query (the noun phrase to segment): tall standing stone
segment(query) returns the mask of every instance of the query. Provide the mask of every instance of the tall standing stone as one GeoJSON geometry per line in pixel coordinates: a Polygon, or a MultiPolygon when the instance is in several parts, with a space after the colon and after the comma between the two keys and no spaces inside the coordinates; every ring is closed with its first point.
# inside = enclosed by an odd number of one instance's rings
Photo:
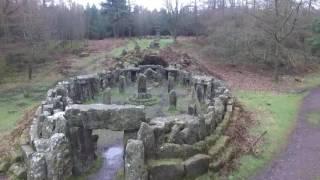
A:
{"type": "Polygon", "coordinates": [[[119,79],[119,93],[123,94],[124,92],[125,94],[125,90],[126,78],[124,76],[120,76],[119,79]]]}
{"type": "Polygon", "coordinates": [[[177,106],[177,94],[175,90],[171,90],[169,94],[169,101],[170,105],[169,108],[173,110],[176,110],[177,106]]]}
{"type": "Polygon", "coordinates": [[[126,77],[127,83],[130,84],[132,83],[132,78],[133,80],[132,75],[132,71],[128,71],[130,72],[127,72],[126,77]]]}
{"type": "Polygon", "coordinates": [[[171,76],[169,76],[168,81],[168,93],[170,93],[170,92],[174,87],[174,78],[171,76]]]}
{"type": "Polygon", "coordinates": [[[200,103],[202,103],[204,100],[204,90],[203,86],[198,84],[196,87],[196,95],[200,103]]]}
{"type": "Polygon", "coordinates": [[[205,122],[205,118],[204,116],[200,116],[199,119],[199,136],[200,140],[206,139],[204,138],[208,135],[207,132],[205,122]]]}
{"type": "Polygon", "coordinates": [[[155,149],[155,139],[154,132],[153,128],[146,123],[143,122],[141,125],[139,130],[137,134],[137,139],[142,141],[144,145],[145,152],[145,156],[146,158],[150,158],[154,155],[155,149]]]}
{"type": "Polygon", "coordinates": [[[144,146],[142,141],[140,140],[136,140],[130,139],[127,144],[125,154],[125,180],[144,180],[144,172],[145,174],[144,165],[144,146]]]}
{"type": "Polygon", "coordinates": [[[103,94],[103,104],[111,104],[111,88],[108,87],[103,94]]]}
{"type": "Polygon", "coordinates": [[[143,93],[147,93],[147,90],[146,77],[144,74],[140,74],[138,78],[138,94],[143,93]]]}

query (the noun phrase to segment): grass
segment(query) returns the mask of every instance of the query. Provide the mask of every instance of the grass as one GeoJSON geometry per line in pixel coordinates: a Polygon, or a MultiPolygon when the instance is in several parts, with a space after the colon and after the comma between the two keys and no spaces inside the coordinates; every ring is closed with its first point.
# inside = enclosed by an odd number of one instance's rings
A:
{"type": "Polygon", "coordinates": [[[30,109],[38,105],[43,98],[48,88],[47,86],[38,86],[40,85],[32,87],[19,89],[3,92],[1,92],[0,97],[0,133],[3,133],[8,131],[14,128],[19,121],[23,116],[26,110],[30,109]]]}
{"type": "Polygon", "coordinates": [[[240,163],[239,168],[230,175],[228,179],[246,179],[250,176],[254,174],[262,168],[271,161],[275,154],[279,153],[284,146],[287,141],[287,138],[291,132],[295,125],[297,112],[301,101],[304,95],[288,94],[279,94],[271,92],[261,92],[245,91],[241,91],[236,93],[239,99],[247,108],[259,113],[256,114],[258,122],[251,130],[252,135],[258,136],[267,130],[267,133],[264,137],[263,148],[261,152],[258,157],[251,155],[245,155],[239,159],[240,163]]]}
{"type": "MultiPolygon", "coordinates": [[[[134,41],[132,40],[130,40],[126,45],[118,48],[116,48],[112,51],[111,51],[110,55],[116,57],[120,56],[123,50],[125,50],[130,51],[134,49],[135,45],[134,41]]],[[[147,49],[152,41],[154,40],[152,39],[135,39],[142,50],[147,49]]],[[[161,39],[160,42],[160,48],[164,48],[168,46],[173,43],[173,40],[171,39],[161,39]]]]}
{"type": "Polygon", "coordinates": [[[303,83],[303,87],[308,88],[312,88],[318,86],[319,86],[320,82],[320,72],[315,72],[317,73],[313,73],[306,76],[303,83]]]}

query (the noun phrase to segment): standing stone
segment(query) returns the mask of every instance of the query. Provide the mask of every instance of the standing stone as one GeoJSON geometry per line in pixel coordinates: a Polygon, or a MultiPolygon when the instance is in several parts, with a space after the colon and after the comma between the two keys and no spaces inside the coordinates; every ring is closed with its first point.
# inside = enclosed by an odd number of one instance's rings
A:
{"type": "Polygon", "coordinates": [[[142,141],[144,145],[145,151],[145,157],[148,158],[152,157],[155,151],[155,138],[153,128],[148,125],[148,124],[143,122],[141,125],[139,130],[137,134],[137,139],[142,141]]]}
{"type": "Polygon", "coordinates": [[[132,81],[132,71],[128,71],[126,74],[126,78],[127,82],[126,80],[127,84],[130,84],[132,81]]]}
{"type": "Polygon", "coordinates": [[[108,87],[103,94],[103,104],[111,104],[111,88],[108,87]]]}
{"type": "Polygon", "coordinates": [[[31,157],[29,162],[28,171],[28,179],[33,180],[42,180],[47,179],[47,169],[45,157],[44,153],[33,153],[31,157]]]}
{"type": "Polygon", "coordinates": [[[147,93],[147,87],[146,80],[146,76],[142,74],[140,74],[138,78],[138,94],[141,93],[147,93]]]}
{"type": "Polygon", "coordinates": [[[71,176],[72,174],[72,170],[73,166],[70,154],[70,149],[68,140],[64,134],[58,133],[53,135],[50,139],[49,147],[45,155],[47,167],[47,176],[53,179],[53,180],[57,180],[61,179],[61,177],[67,178],[71,176]]]}
{"type": "Polygon", "coordinates": [[[195,106],[195,104],[189,104],[188,107],[188,114],[194,116],[198,115],[197,114],[196,104],[195,106]]]}
{"type": "Polygon", "coordinates": [[[123,94],[124,92],[125,94],[125,90],[126,78],[124,76],[120,76],[119,79],[119,93],[123,94]]]}
{"type": "Polygon", "coordinates": [[[210,84],[211,91],[210,98],[214,98],[215,96],[215,91],[216,87],[214,79],[212,79],[210,83],[210,84]]]}
{"type": "Polygon", "coordinates": [[[130,139],[126,147],[125,160],[125,180],[144,180],[145,167],[144,166],[144,146],[142,141],[138,140],[134,140],[130,139]]]}
{"type": "Polygon", "coordinates": [[[174,78],[171,76],[169,76],[168,81],[168,93],[170,93],[170,92],[174,87],[174,78]]]}
{"type": "Polygon", "coordinates": [[[169,100],[170,106],[168,107],[172,110],[176,110],[177,106],[177,94],[175,90],[171,90],[169,94],[169,100]]]}
{"type": "Polygon", "coordinates": [[[204,90],[202,85],[197,85],[196,90],[196,95],[200,103],[202,103],[204,100],[204,90]]]}
{"type": "Polygon", "coordinates": [[[206,139],[205,138],[207,135],[207,131],[205,123],[205,118],[204,116],[200,116],[199,119],[199,136],[200,140],[206,139]]]}

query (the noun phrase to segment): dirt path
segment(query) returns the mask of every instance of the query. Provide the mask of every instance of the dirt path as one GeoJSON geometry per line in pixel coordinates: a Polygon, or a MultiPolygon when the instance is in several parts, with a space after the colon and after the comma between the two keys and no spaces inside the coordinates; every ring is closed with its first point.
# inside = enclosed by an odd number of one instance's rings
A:
{"type": "Polygon", "coordinates": [[[310,113],[320,111],[320,87],[314,89],[307,95],[303,101],[298,115],[298,119],[296,128],[289,139],[288,144],[285,150],[272,162],[270,166],[263,171],[258,174],[259,175],[251,179],[258,180],[314,180],[320,178],[320,145],[319,141],[320,137],[320,127],[313,126],[307,122],[307,118],[310,113]]]}

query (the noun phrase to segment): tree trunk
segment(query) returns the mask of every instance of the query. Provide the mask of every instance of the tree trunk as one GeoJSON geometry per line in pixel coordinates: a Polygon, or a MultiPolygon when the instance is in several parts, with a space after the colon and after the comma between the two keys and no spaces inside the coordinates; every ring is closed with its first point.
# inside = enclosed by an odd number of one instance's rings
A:
{"type": "Polygon", "coordinates": [[[279,81],[280,65],[279,50],[280,52],[279,46],[276,42],[275,44],[274,61],[274,71],[273,75],[274,77],[274,81],[277,82],[279,81]]]}

